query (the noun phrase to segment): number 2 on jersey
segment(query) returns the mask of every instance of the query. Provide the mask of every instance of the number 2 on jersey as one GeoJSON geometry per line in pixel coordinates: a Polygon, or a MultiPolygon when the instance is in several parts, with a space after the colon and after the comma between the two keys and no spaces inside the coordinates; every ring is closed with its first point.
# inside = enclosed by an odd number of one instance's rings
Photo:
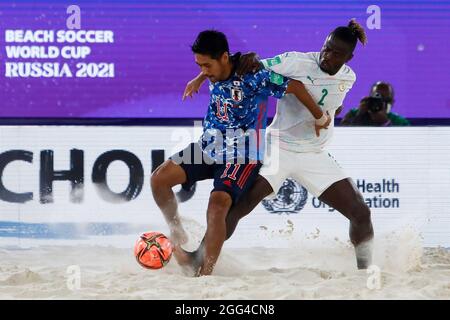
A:
{"type": "Polygon", "coordinates": [[[323,89],[322,92],[323,95],[322,96],[319,102],[318,101],[318,105],[323,106],[324,106],[324,102],[323,102],[325,98],[328,94],[328,90],[327,89],[323,89]]]}

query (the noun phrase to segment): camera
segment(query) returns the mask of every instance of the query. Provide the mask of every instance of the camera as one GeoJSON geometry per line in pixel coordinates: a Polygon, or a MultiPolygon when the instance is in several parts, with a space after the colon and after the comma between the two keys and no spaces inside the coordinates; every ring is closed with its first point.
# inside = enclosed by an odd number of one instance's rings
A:
{"type": "Polygon", "coordinates": [[[367,99],[367,104],[368,110],[369,110],[374,113],[381,111],[382,109],[386,107],[386,102],[381,95],[382,94],[376,93],[373,94],[373,95],[368,98],[367,99]]]}

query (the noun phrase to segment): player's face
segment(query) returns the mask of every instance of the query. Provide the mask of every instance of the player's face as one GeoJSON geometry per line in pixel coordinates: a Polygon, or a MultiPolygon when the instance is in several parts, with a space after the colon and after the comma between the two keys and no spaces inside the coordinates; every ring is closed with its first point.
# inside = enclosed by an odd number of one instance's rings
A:
{"type": "Polygon", "coordinates": [[[336,74],[344,64],[350,60],[353,56],[352,51],[349,45],[341,40],[329,35],[325,41],[320,53],[320,66],[321,70],[331,75],[336,74]]]}
{"type": "Polygon", "coordinates": [[[200,68],[202,73],[207,77],[208,77],[211,82],[221,81],[226,79],[226,75],[224,75],[226,72],[226,64],[228,61],[228,54],[224,53],[222,56],[217,59],[212,58],[208,55],[199,54],[195,54],[195,61],[200,68]]]}

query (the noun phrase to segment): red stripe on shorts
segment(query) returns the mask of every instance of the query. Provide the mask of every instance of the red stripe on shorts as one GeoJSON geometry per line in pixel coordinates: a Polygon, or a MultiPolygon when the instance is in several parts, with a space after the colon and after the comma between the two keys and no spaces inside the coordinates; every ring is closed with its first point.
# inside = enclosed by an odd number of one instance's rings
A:
{"type": "Polygon", "coordinates": [[[256,164],[249,164],[249,165],[246,169],[241,177],[241,178],[238,183],[238,186],[242,189],[244,184],[245,184],[252,171],[256,166],[256,164]]]}
{"type": "Polygon", "coordinates": [[[245,167],[243,172],[241,174],[238,180],[237,185],[239,186],[242,180],[246,173],[250,168],[250,164],[249,166],[245,167]]]}

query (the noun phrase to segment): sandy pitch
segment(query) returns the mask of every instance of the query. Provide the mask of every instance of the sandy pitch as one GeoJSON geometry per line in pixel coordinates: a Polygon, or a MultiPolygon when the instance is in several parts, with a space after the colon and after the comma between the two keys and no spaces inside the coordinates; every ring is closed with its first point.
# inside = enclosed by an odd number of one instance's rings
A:
{"type": "Polygon", "coordinates": [[[235,249],[225,247],[213,276],[198,278],[192,278],[184,274],[174,259],[162,270],[152,271],[141,268],[134,259],[131,248],[124,249],[95,246],[47,246],[25,249],[16,247],[0,249],[0,299],[284,299],[450,299],[450,252],[444,248],[421,249],[419,237],[412,232],[406,231],[377,237],[374,260],[381,272],[377,279],[376,273],[369,274],[365,271],[357,271],[353,249],[349,244],[338,240],[319,237],[293,241],[291,248],[261,248],[235,249]],[[80,289],[71,290],[68,269],[72,265],[80,266],[81,273],[80,289]],[[378,283],[382,288],[376,289],[378,283]]]}

